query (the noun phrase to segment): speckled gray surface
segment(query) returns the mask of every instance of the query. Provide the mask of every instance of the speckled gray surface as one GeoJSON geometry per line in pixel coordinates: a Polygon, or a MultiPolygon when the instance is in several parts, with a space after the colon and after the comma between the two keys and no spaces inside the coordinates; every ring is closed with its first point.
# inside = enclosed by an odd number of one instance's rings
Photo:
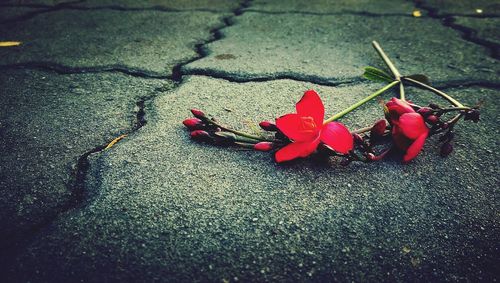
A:
{"type": "Polygon", "coordinates": [[[167,82],[128,77],[120,74],[90,74],[58,75],[51,72],[29,71],[11,71],[0,74],[0,85],[2,86],[0,110],[0,169],[0,185],[2,192],[0,199],[0,231],[1,229],[0,247],[4,249],[21,238],[23,234],[32,233],[34,228],[56,215],[72,198],[72,192],[68,185],[73,168],[77,162],[77,158],[89,150],[110,141],[119,135],[128,132],[136,122],[137,103],[141,98],[154,95],[158,88],[173,86],[167,82]]]}
{"type": "Polygon", "coordinates": [[[27,1],[23,0],[3,0],[6,4],[41,5],[52,7],[61,4],[72,7],[97,8],[108,7],[128,9],[139,9],[143,8],[148,9],[155,8],[169,10],[191,10],[202,9],[218,11],[230,11],[237,8],[240,4],[240,1],[236,0],[144,0],[140,1],[128,0],[88,0],[82,1],[60,0],[31,0],[27,1]]]}
{"type": "Polygon", "coordinates": [[[157,76],[167,76],[172,74],[172,68],[177,64],[198,56],[193,47],[197,42],[210,38],[210,30],[222,24],[222,14],[207,12],[175,12],[168,13],[157,11],[136,11],[132,12],[124,11],[106,10],[84,11],[67,10],[44,13],[28,20],[0,26],[0,34],[5,37],[13,38],[24,43],[21,47],[14,49],[0,49],[1,65],[36,63],[43,62],[62,66],[66,68],[84,68],[99,69],[118,68],[145,73],[157,76]]]}
{"type": "Polygon", "coordinates": [[[496,80],[498,76],[498,66],[497,61],[487,56],[484,48],[461,39],[460,33],[443,26],[435,19],[392,16],[383,18],[352,15],[321,16],[313,15],[272,15],[248,12],[237,18],[235,25],[222,30],[225,38],[206,45],[210,55],[187,65],[184,70],[188,74],[212,73],[239,79],[270,77],[277,77],[284,75],[299,77],[312,77],[324,80],[344,80],[359,76],[363,66],[371,65],[381,66],[377,55],[369,44],[373,40],[378,40],[389,55],[404,74],[425,73],[435,81],[447,81],[471,79],[481,80],[485,79],[496,80]],[[232,54],[232,59],[220,60],[221,54],[232,54]],[[428,34],[440,34],[437,38],[428,34]],[[453,44],[443,44],[443,42],[453,42],[453,44]]]}
{"type": "Polygon", "coordinates": [[[454,17],[455,20],[454,23],[467,28],[473,31],[475,37],[479,38],[479,39],[491,42],[497,45],[497,48],[500,48],[500,18],[483,18],[461,17],[454,17]]]}
{"type": "Polygon", "coordinates": [[[285,3],[281,1],[263,0],[257,0],[252,2],[252,6],[247,9],[275,13],[279,13],[283,12],[288,13],[315,13],[319,14],[344,13],[353,13],[366,12],[372,14],[392,14],[411,15],[414,8],[412,1],[394,0],[380,0],[376,1],[364,0],[352,0],[330,1],[313,0],[309,1],[292,0],[285,3]]]}
{"type": "MultiPolygon", "coordinates": [[[[291,111],[304,90],[311,88],[319,91],[329,112],[357,99],[378,85],[361,85],[333,88],[285,80],[266,83],[239,84],[202,77],[190,77],[178,90],[161,95],[155,102],[148,118],[153,121],[111,150],[93,159],[94,182],[88,184],[92,200],[83,208],[65,215],[37,239],[18,260],[25,278],[96,281],[118,280],[141,281],[167,280],[180,281],[302,281],[337,280],[341,281],[492,280],[498,253],[499,227],[497,211],[498,127],[498,92],[484,89],[455,90],[457,97],[469,103],[484,100],[483,122],[479,124],[461,124],[458,131],[456,152],[446,159],[439,157],[432,142],[428,143],[423,153],[409,165],[401,165],[397,157],[372,165],[358,164],[342,167],[336,162],[322,166],[308,159],[285,165],[276,165],[269,154],[208,146],[190,141],[180,122],[189,115],[189,108],[198,107],[239,128],[252,129],[257,122],[291,111]]],[[[383,112],[374,101],[348,120],[347,124],[371,122],[383,112]]],[[[433,97],[409,91],[409,96],[418,101],[433,97]]]]}
{"type": "MultiPolygon", "coordinates": [[[[0,282],[250,281],[499,281],[495,271],[499,258],[500,229],[498,187],[499,149],[498,62],[490,58],[491,50],[439,17],[434,9],[419,5],[424,17],[410,17],[414,4],[400,1],[324,1],[214,1],[79,1],[59,6],[60,0],[0,2],[0,19],[15,19],[9,25],[0,25],[1,40],[22,40],[21,47],[0,48],[0,192],[0,251],[0,282]],[[192,142],[180,122],[197,106],[240,128],[255,130],[257,122],[290,112],[306,88],[318,89],[330,115],[381,86],[358,79],[365,65],[383,66],[369,43],[373,39],[378,40],[404,73],[426,73],[459,99],[471,105],[482,101],[482,122],[459,124],[454,153],[446,159],[439,157],[435,138],[427,143],[424,151],[410,165],[402,165],[397,154],[377,164],[353,164],[343,168],[334,159],[327,165],[311,158],[277,166],[271,154],[210,146],[192,142]],[[131,128],[136,118],[136,102],[145,97],[147,124],[108,150],[89,156],[90,166],[78,165],[84,193],[74,200],[81,187],[69,184],[76,159],[131,128]],[[176,84],[163,77],[173,74],[172,68],[205,55],[209,55],[187,66],[184,71],[206,75],[181,78],[175,73],[176,84]],[[333,87],[314,85],[313,81],[326,83],[352,79],[356,82],[333,87]],[[24,17],[40,5],[51,11],[24,17]],[[223,17],[246,8],[245,14],[223,21],[223,17]],[[263,82],[278,77],[291,77],[305,82],[278,80],[263,82]],[[232,81],[258,79],[244,84],[216,79],[223,76],[232,81]],[[203,55],[196,53],[195,44],[204,46],[203,55]],[[470,84],[476,86],[454,88],[450,85],[470,84]],[[232,25],[217,32],[214,28],[232,25]]],[[[463,12],[471,2],[465,1],[441,1],[454,16],[466,14],[477,33],[493,39],[490,16],[496,2],[490,2],[482,16],[463,12]]],[[[365,126],[383,115],[379,104],[374,101],[342,120],[351,128],[365,126]]],[[[432,95],[408,89],[410,99],[426,103],[434,99],[432,95]]]]}
{"type": "Polygon", "coordinates": [[[437,14],[441,16],[450,15],[461,15],[474,16],[491,15],[496,16],[500,15],[500,1],[496,0],[476,0],[472,1],[462,0],[458,1],[452,0],[424,0],[420,2],[436,11],[437,14]]]}

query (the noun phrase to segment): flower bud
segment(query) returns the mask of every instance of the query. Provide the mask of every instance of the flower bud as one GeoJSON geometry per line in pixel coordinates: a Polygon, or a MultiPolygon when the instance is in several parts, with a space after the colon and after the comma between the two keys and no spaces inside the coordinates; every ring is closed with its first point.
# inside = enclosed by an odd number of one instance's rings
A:
{"type": "Polygon", "coordinates": [[[261,151],[269,151],[273,149],[274,147],[274,143],[270,142],[260,142],[254,145],[254,150],[261,151]]]}
{"type": "Polygon", "coordinates": [[[453,150],[453,145],[451,143],[447,142],[443,144],[440,151],[440,155],[443,157],[445,157],[449,155],[453,150]]]}
{"type": "Polygon", "coordinates": [[[441,126],[442,129],[445,130],[449,128],[450,124],[448,122],[444,122],[441,126]]]}
{"type": "Polygon", "coordinates": [[[416,112],[418,113],[425,117],[430,114],[431,114],[432,110],[431,108],[427,107],[423,107],[421,108],[416,112]]]}
{"type": "Polygon", "coordinates": [[[268,121],[262,121],[264,122],[260,122],[259,125],[263,130],[268,131],[277,131],[278,129],[275,124],[268,121]]]}
{"type": "Polygon", "coordinates": [[[464,120],[471,120],[476,123],[480,120],[480,114],[479,110],[475,109],[468,111],[465,115],[464,120]]]}
{"type": "Polygon", "coordinates": [[[191,109],[191,113],[197,118],[200,118],[201,119],[206,117],[204,113],[205,112],[200,111],[202,110],[195,109],[191,109]]]}
{"type": "Polygon", "coordinates": [[[380,137],[384,135],[386,128],[387,125],[386,120],[382,119],[378,121],[377,121],[371,129],[370,133],[370,137],[371,139],[380,137]]]}
{"type": "Polygon", "coordinates": [[[429,107],[433,109],[440,109],[442,108],[438,105],[434,103],[430,103],[432,104],[429,104],[429,107]]]}
{"type": "Polygon", "coordinates": [[[363,144],[363,142],[364,142],[362,137],[360,137],[362,136],[356,133],[353,133],[352,135],[355,143],[358,144],[363,144]]]}
{"type": "Polygon", "coordinates": [[[451,131],[446,132],[445,134],[440,137],[439,136],[439,141],[444,142],[448,142],[452,140],[453,140],[454,136],[454,133],[451,131]]]}
{"type": "Polygon", "coordinates": [[[430,123],[431,124],[435,124],[439,122],[439,117],[438,117],[435,115],[430,115],[426,118],[426,122],[430,123]]]}
{"type": "Polygon", "coordinates": [[[210,136],[209,133],[203,130],[195,130],[191,132],[190,135],[192,139],[200,141],[206,141],[210,140],[210,136]]]}
{"type": "Polygon", "coordinates": [[[188,129],[192,131],[193,130],[198,130],[202,129],[204,125],[203,124],[202,120],[201,120],[197,118],[190,118],[185,120],[184,119],[183,123],[188,129]]]}

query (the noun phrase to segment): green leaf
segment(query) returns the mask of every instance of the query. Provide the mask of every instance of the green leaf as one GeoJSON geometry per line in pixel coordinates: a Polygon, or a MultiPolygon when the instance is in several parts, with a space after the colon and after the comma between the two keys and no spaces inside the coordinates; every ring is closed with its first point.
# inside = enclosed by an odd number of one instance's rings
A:
{"type": "Polygon", "coordinates": [[[395,80],[390,75],[383,71],[379,69],[372,67],[365,67],[365,71],[363,75],[363,77],[369,80],[377,82],[391,82],[395,80]]]}
{"type": "Polygon", "coordinates": [[[404,76],[412,79],[428,85],[430,85],[430,79],[426,76],[422,74],[412,74],[414,75],[404,76]]]}

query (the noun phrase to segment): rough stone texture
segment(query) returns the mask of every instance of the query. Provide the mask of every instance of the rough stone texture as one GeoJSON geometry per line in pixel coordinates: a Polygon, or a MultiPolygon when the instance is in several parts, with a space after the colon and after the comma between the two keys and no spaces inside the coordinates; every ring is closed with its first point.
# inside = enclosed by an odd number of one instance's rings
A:
{"type": "Polygon", "coordinates": [[[84,7],[88,8],[105,7],[112,7],[129,9],[144,8],[153,8],[177,10],[209,9],[210,10],[222,10],[229,11],[235,9],[240,5],[239,1],[233,0],[149,0],[145,1],[123,0],[88,0],[84,1],[38,0],[25,1],[15,0],[4,0],[4,3],[12,5],[37,5],[54,6],[64,4],[62,5],[73,7],[84,7]]]}
{"type": "Polygon", "coordinates": [[[136,11],[132,12],[108,10],[84,11],[66,10],[41,14],[29,20],[17,23],[0,25],[0,34],[8,38],[14,38],[25,43],[19,48],[6,48],[0,49],[0,66],[12,64],[25,64],[33,62],[61,65],[71,68],[88,68],[92,69],[117,68],[141,72],[152,75],[163,76],[171,75],[173,67],[180,62],[186,61],[198,55],[193,48],[195,44],[210,37],[209,30],[221,24],[221,15],[208,12],[181,12],[169,13],[154,11],[136,11]]]}
{"type": "MultiPolygon", "coordinates": [[[[102,281],[224,281],[330,281],[334,278],[339,281],[490,281],[494,279],[500,235],[496,193],[498,185],[498,92],[479,88],[450,90],[458,98],[471,105],[482,99],[484,106],[481,124],[461,123],[457,129],[456,152],[446,159],[438,157],[435,138],[428,142],[423,153],[409,165],[402,165],[398,155],[376,164],[322,165],[309,159],[276,166],[269,154],[209,146],[190,141],[180,122],[189,115],[188,108],[198,107],[239,128],[254,129],[256,123],[291,111],[304,90],[313,88],[319,91],[330,114],[376,89],[376,84],[332,88],[286,80],[263,83],[235,83],[203,77],[190,77],[180,88],[157,99],[147,118],[152,121],[131,137],[92,161],[93,180],[87,189],[94,195],[85,207],[67,214],[41,234],[17,261],[22,276],[32,279],[102,281]]],[[[381,106],[372,102],[345,121],[348,125],[370,123],[382,114],[381,106]]],[[[417,102],[433,100],[434,96],[408,89],[408,96],[417,102]]]]}
{"type": "Polygon", "coordinates": [[[262,0],[253,1],[249,10],[254,10],[270,12],[286,12],[309,13],[315,13],[324,14],[333,13],[366,12],[374,14],[404,14],[411,15],[414,8],[414,5],[409,1],[396,0],[398,1],[384,0],[373,1],[367,0],[355,0],[327,1],[318,0],[306,1],[294,0],[286,2],[286,6],[282,1],[262,0]]]}
{"type": "Polygon", "coordinates": [[[500,46],[500,18],[482,18],[460,17],[454,17],[455,20],[454,23],[467,28],[473,32],[474,36],[482,40],[485,40],[496,44],[498,49],[500,46]]]}
{"type": "Polygon", "coordinates": [[[49,72],[12,70],[0,74],[0,84],[2,88],[0,95],[0,180],[1,193],[0,198],[0,246],[2,256],[6,256],[7,248],[13,248],[13,244],[33,235],[39,225],[51,219],[71,201],[73,192],[69,189],[70,175],[77,162],[77,158],[93,148],[105,144],[119,135],[130,131],[136,122],[137,102],[143,97],[154,95],[157,88],[172,87],[167,81],[141,79],[119,74],[98,74],[59,75],[49,72]]]}
{"type": "Polygon", "coordinates": [[[477,16],[500,15],[500,0],[476,0],[472,1],[466,0],[424,0],[420,1],[424,6],[429,7],[436,11],[438,15],[444,16],[447,15],[464,15],[477,16]],[[477,9],[481,9],[482,13],[478,13],[477,9]]]}
{"type": "MultiPolygon", "coordinates": [[[[28,17],[32,17],[41,11],[43,11],[47,9],[33,8],[27,8],[5,7],[0,7],[0,23],[3,24],[7,22],[11,22],[16,20],[19,19],[24,19],[28,17]]],[[[8,39],[3,33],[0,38],[1,41],[4,41],[8,39]]]]}
{"type": "Polygon", "coordinates": [[[425,73],[435,81],[447,81],[471,79],[483,79],[498,80],[498,62],[485,55],[484,48],[461,39],[460,33],[444,26],[437,20],[426,18],[399,17],[395,16],[381,18],[352,15],[319,16],[315,15],[272,15],[248,12],[238,17],[235,25],[222,30],[225,38],[206,45],[211,55],[188,64],[183,70],[187,73],[194,74],[207,73],[213,75],[222,75],[240,79],[268,77],[293,76],[305,79],[312,78],[322,80],[345,80],[360,76],[365,65],[384,66],[382,62],[370,44],[371,40],[378,40],[382,46],[403,74],[425,73]],[[223,54],[232,54],[231,59],[221,60],[223,54]],[[438,38],[429,34],[439,34],[438,38]]]}

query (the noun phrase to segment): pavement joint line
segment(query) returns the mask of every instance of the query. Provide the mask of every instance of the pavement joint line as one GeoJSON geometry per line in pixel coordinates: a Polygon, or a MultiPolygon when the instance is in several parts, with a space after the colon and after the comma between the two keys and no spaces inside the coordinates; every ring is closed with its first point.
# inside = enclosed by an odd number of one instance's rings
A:
{"type": "Polygon", "coordinates": [[[470,42],[474,43],[483,47],[489,51],[491,57],[497,60],[500,60],[500,45],[490,41],[477,37],[477,32],[473,29],[460,25],[455,23],[454,15],[449,14],[439,15],[438,9],[426,5],[422,2],[417,0],[414,3],[417,8],[427,11],[429,17],[440,20],[443,25],[457,31],[461,33],[463,39],[470,42]]]}
{"type": "Polygon", "coordinates": [[[262,14],[279,15],[296,14],[303,15],[326,16],[352,15],[364,16],[369,17],[388,17],[386,16],[393,17],[412,17],[410,10],[408,14],[400,13],[373,13],[365,11],[359,11],[347,10],[340,12],[328,12],[324,13],[320,12],[296,11],[268,11],[256,9],[246,9],[245,12],[259,13],[262,14]]]}
{"type": "Polygon", "coordinates": [[[334,78],[323,78],[315,76],[311,76],[298,73],[289,72],[277,73],[266,76],[258,76],[244,77],[222,71],[218,71],[211,69],[200,69],[196,70],[190,70],[183,73],[183,75],[196,76],[202,76],[225,80],[231,82],[238,83],[261,82],[265,82],[281,80],[291,80],[301,82],[305,82],[325,86],[331,86],[350,85],[363,82],[362,77],[355,77],[342,80],[338,80],[334,78]]]}
{"type": "Polygon", "coordinates": [[[17,69],[29,69],[51,71],[62,75],[71,74],[98,73],[110,73],[115,72],[142,78],[149,79],[170,79],[170,76],[157,74],[158,73],[149,72],[144,70],[136,69],[124,66],[115,65],[115,66],[86,67],[70,67],[55,63],[47,62],[28,62],[24,63],[3,65],[0,65],[0,70],[17,69]]]}

